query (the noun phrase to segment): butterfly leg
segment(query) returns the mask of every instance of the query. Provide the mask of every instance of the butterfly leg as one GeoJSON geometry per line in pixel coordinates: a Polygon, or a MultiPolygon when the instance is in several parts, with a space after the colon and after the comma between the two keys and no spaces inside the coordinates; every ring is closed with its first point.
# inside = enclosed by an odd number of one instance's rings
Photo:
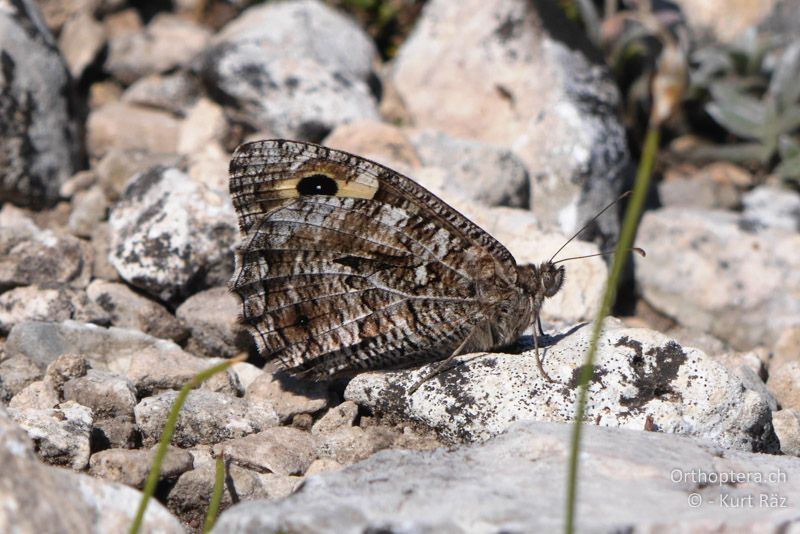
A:
{"type": "Polygon", "coordinates": [[[445,359],[439,362],[425,375],[414,384],[408,391],[409,396],[413,395],[421,385],[431,378],[439,374],[452,359],[460,354],[473,334],[478,328],[476,325],[468,334],[455,350],[445,359]]]}
{"type": "MultiPolygon", "coordinates": [[[[538,336],[534,330],[533,339],[537,366],[540,373],[545,380],[551,383],[555,381],[548,375],[548,373],[544,370],[541,358],[539,353],[538,340],[538,336]]],[[[537,316],[537,322],[539,326],[541,333],[541,323],[539,318],[537,316]]]]}
{"type": "Polygon", "coordinates": [[[540,317],[537,317],[537,323],[539,334],[539,335],[543,336],[545,335],[543,330],[542,323],[540,317]]]}

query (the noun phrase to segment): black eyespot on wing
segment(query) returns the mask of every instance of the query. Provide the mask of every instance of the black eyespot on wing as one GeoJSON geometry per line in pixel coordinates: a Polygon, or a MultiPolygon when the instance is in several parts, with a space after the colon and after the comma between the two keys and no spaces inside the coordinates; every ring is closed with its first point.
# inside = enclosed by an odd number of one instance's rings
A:
{"type": "Polygon", "coordinates": [[[335,196],[338,190],[338,186],[335,180],[329,176],[321,174],[315,174],[302,178],[297,184],[296,189],[301,196],[310,195],[322,195],[335,196]]]}
{"type": "Polygon", "coordinates": [[[300,315],[297,320],[297,324],[302,327],[306,327],[309,323],[310,322],[308,318],[309,317],[303,316],[305,315],[300,315]]]}

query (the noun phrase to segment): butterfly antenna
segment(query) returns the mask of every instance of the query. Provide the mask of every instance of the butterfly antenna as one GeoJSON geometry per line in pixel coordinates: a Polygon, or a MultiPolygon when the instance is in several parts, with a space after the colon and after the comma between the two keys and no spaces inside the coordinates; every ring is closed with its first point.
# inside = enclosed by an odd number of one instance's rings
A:
{"type": "MultiPolygon", "coordinates": [[[[629,190],[620,195],[619,197],[610,203],[598,213],[560,247],[553,255],[547,263],[551,263],[556,256],[572,241],[577,237],[601,216],[605,212],[621,200],[629,195],[633,192],[629,190]]],[[[598,255],[602,255],[606,253],[601,253],[598,255]]]]}
{"type": "MultiPolygon", "coordinates": [[[[615,249],[608,250],[598,253],[580,256],[566,258],[553,262],[554,265],[560,263],[572,260],[589,258],[599,256],[604,256],[615,253],[615,249]]],[[[639,247],[632,247],[625,250],[624,252],[634,252],[638,254],[642,257],[646,257],[646,253],[645,250],[639,247]]]]}

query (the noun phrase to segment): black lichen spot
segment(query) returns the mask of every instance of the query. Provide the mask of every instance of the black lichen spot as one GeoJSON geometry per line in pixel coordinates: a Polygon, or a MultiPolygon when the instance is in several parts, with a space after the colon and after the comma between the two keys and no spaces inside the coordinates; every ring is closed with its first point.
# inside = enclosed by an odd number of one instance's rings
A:
{"type": "Polygon", "coordinates": [[[329,176],[321,174],[315,174],[302,178],[297,184],[296,189],[301,196],[312,195],[322,195],[335,196],[338,190],[338,186],[335,180],[329,176]]]}
{"type": "Polygon", "coordinates": [[[677,402],[681,400],[680,392],[673,388],[672,383],[677,378],[680,367],[685,363],[687,358],[685,353],[677,343],[671,341],[662,346],[652,348],[643,354],[641,343],[626,337],[621,337],[615,346],[623,346],[633,349],[635,353],[632,359],[633,383],[638,393],[632,397],[620,397],[620,405],[633,409],[640,409],[654,399],[659,399],[677,402]],[[649,360],[655,364],[651,366],[642,365],[649,360]]]}

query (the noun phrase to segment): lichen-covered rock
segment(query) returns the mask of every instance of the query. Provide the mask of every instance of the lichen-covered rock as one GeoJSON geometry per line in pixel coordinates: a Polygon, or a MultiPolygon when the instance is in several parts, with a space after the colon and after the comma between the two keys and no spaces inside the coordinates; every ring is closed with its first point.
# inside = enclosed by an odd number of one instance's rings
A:
{"type": "MultiPolygon", "coordinates": [[[[762,393],[745,388],[742,380],[697,349],[682,347],[662,334],[644,329],[628,329],[609,319],[599,341],[597,359],[590,384],[586,421],[598,425],[696,435],[728,448],[774,452],[777,448],[768,401],[762,393]]],[[[381,414],[414,420],[432,428],[451,441],[481,441],[500,433],[518,420],[570,421],[574,416],[578,378],[587,347],[591,328],[585,325],[563,331],[550,338],[542,338],[544,367],[555,382],[548,382],[538,370],[532,349],[520,354],[482,354],[458,356],[447,369],[426,382],[410,397],[406,391],[429,370],[429,365],[413,371],[360,374],[350,382],[345,397],[381,414]]]]}

